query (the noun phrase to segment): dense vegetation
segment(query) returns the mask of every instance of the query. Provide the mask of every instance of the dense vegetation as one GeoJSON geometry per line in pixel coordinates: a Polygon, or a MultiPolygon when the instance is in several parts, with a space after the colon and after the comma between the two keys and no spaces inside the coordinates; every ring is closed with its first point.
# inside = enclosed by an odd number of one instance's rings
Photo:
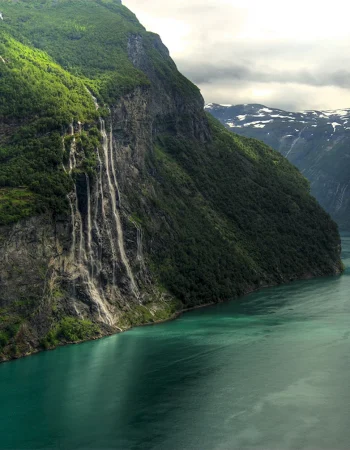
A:
{"type": "Polygon", "coordinates": [[[144,73],[134,68],[128,56],[128,39],[131,34],[142,35],[152,61],[159,74],[188,95],[196,94],[197,90],[176,69],[175,65],[162,57],[153,47],[154,34],[146,33],[133,14],[118,1],[63,0],[55,1],[25,1],[15,2],[2,0],[0,6],[5,20],[0,22],[0,121],[3,131],[0,143],[0,188],[6,188],[0,195],[0,225],[9,223],[38,212],[50,210],[58,214],[67,210],[66,196],[72,188],[72,178],[64,172],[62,165],[68,163],[61,137],[67,133],[70,124],[83,123],[86,132],[82,143],[87,171],[92,174],[95,163],[93,146],[96,146],[96,134],[87,132],[97,118],[93,102],[87,88],[103,102],[111,103],[137,86],[146,86],[151,83],[144,73]],[[19,212],[18,190],[11,190],[18,187],[22,188],[21,207],[19,212]]]}
{"type": "Polygon", "coordinates": [[[45,349],[52,348],[56,346],[61,342],[68,343],[77,342],[94,338],[99,336],[99,327],[88,320],[84,320],[71,317],[65,317],[53,328],[49,332],[42,341],[41,344],[45,349]]]}
{"type": "Polygon", "coordinates": [[[230,130],[243,136],[259,139],[285,156],[293,164],[297,167],[310,182],[311,192],[343,230],[350,230],[350,198],[349,194],[350,178],[350,130],[349,126],[350,110],[289,112],[257,104],[229,106],[210,104],[206,109],[230,130]],[[258,125],[257,121],[262,121],[258,125]]]}
{"type": "Polygon", "coordinates": [[[93,102],[84,85],[81,81],[62,69],[43,52],[28,47],[15,40],[2,31],[0,35],[0,54],[4,60],[0,62],[0,121],[5,132],[1,134],[0,147],[0,207],[0,224],[4,224],[33,213],[44,211],[49,208],[59,214],[66,209],[66,195],[72,188],[72,180],[65,172],[62,165],[67,158],[61,136],[68,132],[69,124],[81,121],[93,123],[96,114],[93,102]]]}
{"type": "Polygon", "coordinates": [[[156,241],[152,242],[154,262],[159,271],[161,281],[187,305],[226,299],[267,283],[284,281],[306,275],[317,267],[321,272],[332,273],[333,269],[330,254],[336,259],[338,249],[334,245],[338,235],[337,227],[309,194],[308,182],[285,158],[259,141],[240,137],[229,132],[215,119],[208,117],[214,140],[204,148],[198,141],[176,138],[169,135],[160,137],[156,151],[149,161],[150,166],[157,179],[157,197],[153,199],[156,206],[165,213],[168,223],[164,223],[156,241]]]}

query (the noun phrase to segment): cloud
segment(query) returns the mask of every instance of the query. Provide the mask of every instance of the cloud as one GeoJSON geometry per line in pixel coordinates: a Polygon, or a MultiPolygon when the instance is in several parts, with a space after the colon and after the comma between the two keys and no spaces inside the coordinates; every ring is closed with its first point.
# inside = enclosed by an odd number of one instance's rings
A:
{"type": "Polygon", "coordinates": [[[274,102],[273,106],[296,108],[323,109],[350,107],[350,53],[348,49],[350,30],[348,23],[350,4],[344,0],[335,0],[331,9],[327,3],[314,0],[294,0],[291,4],[277,0],[190,0],[178,0],[172,3],[161,0],[124,0],[124,4],[134,11],[146,28],[159,33],[181,71],[201,88],[206,100],[227,103],[239,103],[244,98],[246,103],[262,103],[274,102]]]}
{"type": "Polygon", "coordinates": [[[266,70],[261,70],[251,69],[253,64],[244,65],[228,64],[217,65],[212,63],[191,61],[183,60],[179,59],[178,64],[179,68],[190,78],[197,84],[223,82],[229,80],[235,81],[240,80],[263,83],[294,83],[313,86],[332,86],[350,89],[350,71],[343,70],[339,70],[335,72],[325,73],[321,68],[313,73],[305,70],[295,71],[280,71],[273,68],[266,70]]]}
{"type": "Polygon", "coordinates": [[[234,83],[227,81],[219,84],[203,83],[201,86],[201,92],[207,102],[213,102],[225,104],[237,104],[256,103],[282,109],[288,111],[299,111],[311,109],[321,110],[326,109],[334,109],[334,104],[341,104],[350,105],[350,90],[345,90],[341,88],[331,86],[327,87],[312,86],[293,83],[272,83],[268,84],[262,83],[252,83],[244,81],[238,81],[234,83]]]}

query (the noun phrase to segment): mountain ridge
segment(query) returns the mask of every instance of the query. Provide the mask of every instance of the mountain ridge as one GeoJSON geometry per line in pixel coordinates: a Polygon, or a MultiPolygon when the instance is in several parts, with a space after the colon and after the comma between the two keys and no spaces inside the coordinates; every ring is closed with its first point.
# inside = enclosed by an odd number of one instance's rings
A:
{"type": "Polygon", "coordinates": [[[7,360],[59,345],[99,337],[127,329],[132,326],[164,320],[186,308],[237,297],[260,287],[307,277],[338,274],[342,271],[339,234],[336,225],[309,194],[309,184],[292,165],[270,148],[255,140],[234,136],[203,110],[204,102],[198,89],[179,72],[158,35],[146,32],[133,14],[118,2],[103,0],[9,2],[1,0],[0,7],[5,19],[0,24],[0,53],[6,63],[0,61],[0,81],[3,94],[0,113],[0,359],[7,360]]]}

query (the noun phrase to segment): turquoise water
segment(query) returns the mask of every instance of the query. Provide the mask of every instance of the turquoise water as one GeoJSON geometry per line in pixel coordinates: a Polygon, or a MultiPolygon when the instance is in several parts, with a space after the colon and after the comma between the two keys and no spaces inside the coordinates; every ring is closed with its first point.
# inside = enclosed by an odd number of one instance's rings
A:
{"type": "MultiPolygon", "coordinates": [[[[176,321],[151,327],[146,327],[98,341],[63,348],[0,366],[0,449],[145,449],[170,450],[295,449],[350,449],[350,270],[344,276],[293,283],[287,286],[267,289],[242,300],[191,312],[176,321]]],[[[350,237],[343,237],[344,261],[350,265],[350,237]]]]}

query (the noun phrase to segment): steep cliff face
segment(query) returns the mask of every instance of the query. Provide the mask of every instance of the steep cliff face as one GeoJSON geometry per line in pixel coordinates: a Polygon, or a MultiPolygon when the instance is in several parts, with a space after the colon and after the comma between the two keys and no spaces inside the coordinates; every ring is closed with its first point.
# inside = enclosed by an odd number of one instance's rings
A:
{"type": "Polygon", "coordinates": [[[350,110],[289,112],[260,105],[246,105],[226,106],[210,104],[205,109],[218,119],[230,130],[241,135],[260,139],[268,145],[277,150],[295,164],[310,182],[312,193],[337,222],[342,229],[346,230],[350,229],[350,197],[349,193],[350,183],[350,129],[349,125],[350,115],[350,110]]]}
{"type": "Polygon", "coordinates": [[[64,1],[0,3],[5,15],[0,48],[4,61],[0,67],[5,95],[0,118],[0,184],[0,358],[5,360],[63,343],[91,339],[138,324],[167,319],[184,307],[229,299],[267,284],[275,284],[303,277],[340,273],[340,239],[335,225],[309,194],[306,180],[281,155],[256,141],[233,136],[204,113],[200,91],[179,73],[158,36],[146,32],[129,11],[115,1],[64,1]],[[25,91],[17,91],[24,81],[19,77],[24,72],[28,81],[25,91]]]}

